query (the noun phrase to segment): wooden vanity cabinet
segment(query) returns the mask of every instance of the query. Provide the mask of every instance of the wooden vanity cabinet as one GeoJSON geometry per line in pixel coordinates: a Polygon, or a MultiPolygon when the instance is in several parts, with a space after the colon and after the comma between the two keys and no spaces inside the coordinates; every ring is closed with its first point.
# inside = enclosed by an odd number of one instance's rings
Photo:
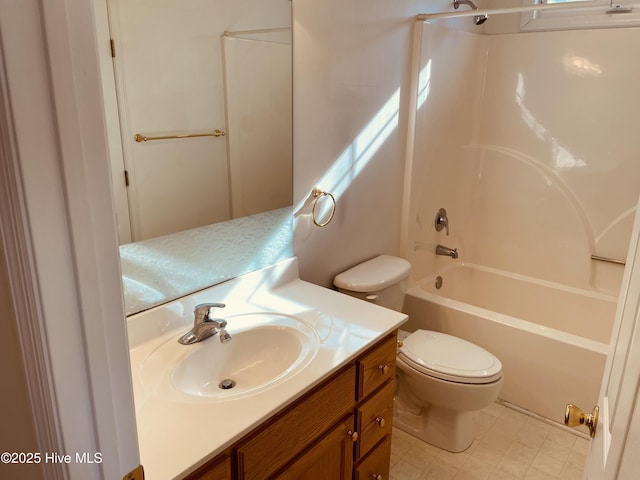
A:
{"type": "Polygon", "coordinates": [[[389,473],[396,348],[396,331],[383,339],[354,361],[257,428],[228,450],[229,453],[215,458],[204,467],[188,476],[186,480],[263,480],[267,479],[288,480],[350,480],[369,479],[388,480],[389,473]]]}
{"type": "MultiPolygon", "coordinates": [[[[316,388],[260,427],[239,443],[235,449],[237,461],[237,479],[242,480],[255,480],[271,478],[280,471],[285,469],[292,461],[298,464],[299,470],[301,459],[297,459],[304,452],[319,442],[336,424],[345,422],[352,415],[355,402],[354,391],[356,376],[356,365],[350,365],[316,388]]],[[[353,421],[347,430],[353,429],[353,421]]],[[[310,452],[315,453],[312,448],[310,452]]]]}
{"type": "Polygon", "coordinates": [[[231,459],[228,453],[219,455],[198,470],[186,477],[189,480],[231,480],[231,459]]]}
{"type": "Polygon", "coordinates": [[[395,388],[395,380],[397,341],[397,336],[395,332],[388,336],[367,352],[357,362],[358,371],[356,421],[356,430],[359,434],[354,450],[354,480],[365,479],[388,480],[389,476],[391,435],[392,431],[393,399],[395,388]]]}

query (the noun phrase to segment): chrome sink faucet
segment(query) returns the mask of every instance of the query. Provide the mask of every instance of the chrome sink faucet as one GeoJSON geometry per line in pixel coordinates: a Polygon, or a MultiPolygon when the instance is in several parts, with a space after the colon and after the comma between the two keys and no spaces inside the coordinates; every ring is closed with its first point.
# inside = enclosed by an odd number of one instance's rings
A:
{"type": "Polygon", "coordinates": [[[458,257],[457,247],[452,249],[448,247],[438,244],[436,247],[435,251],[436,255],[450,256],[451,258],[455,259],[459,258],[458,257]]]}
{"type": "Polygon", "coordinates": [[[232,339],[225,328],[227,324],[226,320],[218,318],[212,318],[211,313],[213,308],[224,308],[226,304],[218,303],[204,303],[196,306],[194,310],[194,324],[193,328],[178,339],[178,342],[184,345],[190,345],[201,341],[218,333],[221,343],[227,342],[232,339]]]}

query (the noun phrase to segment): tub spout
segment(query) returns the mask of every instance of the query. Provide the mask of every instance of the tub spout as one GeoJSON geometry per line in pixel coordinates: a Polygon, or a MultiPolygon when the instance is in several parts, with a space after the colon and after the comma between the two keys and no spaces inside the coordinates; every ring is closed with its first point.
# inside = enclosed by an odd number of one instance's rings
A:
{"type": "Polygon", "coordinates": [[[436,255],[450,256],[452,258],[457,260],[458,256],[457,248],[452,248],[454,249],[441,245],[437,245],[435,251],[436,255]]]}

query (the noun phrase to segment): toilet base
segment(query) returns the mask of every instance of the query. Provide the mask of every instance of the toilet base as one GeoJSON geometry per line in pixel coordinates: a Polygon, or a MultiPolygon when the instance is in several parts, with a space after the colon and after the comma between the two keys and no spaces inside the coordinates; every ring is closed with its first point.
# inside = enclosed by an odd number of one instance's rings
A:
{"type": "Polygon", "coordinates": [[[398,428],[436,447],[455,453],[461,452],[470,447],[474,439],[473,411],[460,412],[431,406],[427,408],[423,408],[420,414],[413,413],[403,406],[401,401],[396,398],[394,402],[394,410],[393,425],[398,428]]]}

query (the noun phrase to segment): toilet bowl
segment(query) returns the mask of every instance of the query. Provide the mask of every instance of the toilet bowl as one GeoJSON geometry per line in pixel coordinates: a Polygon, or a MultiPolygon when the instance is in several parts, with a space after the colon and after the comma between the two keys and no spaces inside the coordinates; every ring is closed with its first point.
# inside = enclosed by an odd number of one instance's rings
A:
{"type": "MultiPolygon", "coordinates": [[[[413,332],[399,332],[399,345],[397,357],[396,393],[394,399],[394,426],[440,448],[453,452],[461,452],[470,446],[474,438],[473,412],[489,405],[497,399],[501,391],[503,382],[502,364],[499,359],[479,346],[459,338],[439,332],[424,330],[413,332]]],[[[386,255],[382,255],[352,268],[336,276],[334,282],[339,291],[396,310],[401,309],[406,280],[411,266],[406,260],[386,255]]]]}
{"type": "Polygon", "coordinates": [[[489,405],[497,399],[503,384],[502,364],[496,357],[477,345],[447,334],[424,330],[418,330],[412,333],[400,332],[399,339],[403,345],[399,347],[397,358],[397,385],[394,409],[394,425],[435,446],[453,452],[465,451],[472,443],[474,438],[473,412],[489,405]]]}

